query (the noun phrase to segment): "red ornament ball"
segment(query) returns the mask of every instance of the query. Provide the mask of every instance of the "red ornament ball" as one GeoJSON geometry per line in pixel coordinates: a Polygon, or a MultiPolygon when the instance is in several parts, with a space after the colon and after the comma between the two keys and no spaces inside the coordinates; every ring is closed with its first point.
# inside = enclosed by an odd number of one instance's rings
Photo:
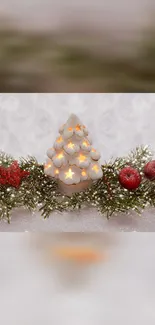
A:
{"type": "Polygon", "coordinates": [[[155,180],[155,160],[153,160],[149,162],[145,165],[144,170],[145,177],[150,180],[155,180]]]}
{"type": "Polygon", "coordinates": [[[138,170],[134,168],[130,167],[126,167],[122,169],[119,174],[119,181],[121,185],[125,188],[129,190],[134,190],[138,188],[141,182],[141,176],[138,170]]]}

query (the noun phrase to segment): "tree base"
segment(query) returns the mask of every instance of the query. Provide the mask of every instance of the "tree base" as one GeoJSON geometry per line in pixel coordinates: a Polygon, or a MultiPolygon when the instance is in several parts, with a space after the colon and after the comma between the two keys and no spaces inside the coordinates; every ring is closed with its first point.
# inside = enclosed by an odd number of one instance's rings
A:
{"type": "Polygon", "coordinates": [[[70,196],[75,193],[84,191],[85,190],[92,185],[92,180],[89,180],[83,181],[77,184],[73,185],[69,185],[65,184],[59,180],[58,181],[58,187],[61,193],[62,193],[66,195],[70,196]]]}

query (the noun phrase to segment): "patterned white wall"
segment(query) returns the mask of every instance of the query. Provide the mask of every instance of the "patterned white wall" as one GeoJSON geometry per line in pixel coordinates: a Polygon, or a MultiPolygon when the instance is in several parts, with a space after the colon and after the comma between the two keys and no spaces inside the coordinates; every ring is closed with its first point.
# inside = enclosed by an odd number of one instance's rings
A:
{"type": "MultiPolygon", "coordinates": [[[[52,146],[58,131],[59,126],[67,120],[70,113],[76,113],[87,126],[93,139],[94,146],[102,153],[102,162],[110,157],[127,154],[129,150],[140,144],[149,144],[154,151],[155,149],[155,94],[0,94],[0,148],[6,152],[13,154],[16,157],[31,154],[36,156],[42,163],[46,157],[46,150],[52,146]]],[[[109,226],[104,218],[98,216],[98,214],[93,212],[87,217],[87,211],[81,213],[81,217],[74,213],[73,221],[68,213],[61,223],[60,216],[55,215],[43,223],[38,216],[32,218],[29,216],[23,217],[23,223],[20,222],[20,215],[12,220],[16,223],[9,226],[1,223],[1,230],[16,230],[33,230],[37,229],[52,230],[88,230],[103,230],[109,226]]],[[[150,216],[148,221],[146,214],[144,225],[138,218],[138,224],[134,222],[126,221],[122,218],[119,224],[114,221],[114,227],[121,229],[136,230],[155,230],[155,223],[154,218],[150,216]]]]}
{"type": "Polygon", "coordinates": [[[0,148],[3,150],[16,156],[31,154],[36,156],[40,161],[44,161],[46,155],[46,151],[48,147],[52,146],[57,135],[59,126],[67,120],[70,113],[74,113],[78,115],[87,126],[93,139],[94,144],[102,154],[102,160],[107,159],[113,156],[124,155],[131,149],[137,145],[142,144],[150,144],[155,151],[155,94],[0,94],[0,148]]]}

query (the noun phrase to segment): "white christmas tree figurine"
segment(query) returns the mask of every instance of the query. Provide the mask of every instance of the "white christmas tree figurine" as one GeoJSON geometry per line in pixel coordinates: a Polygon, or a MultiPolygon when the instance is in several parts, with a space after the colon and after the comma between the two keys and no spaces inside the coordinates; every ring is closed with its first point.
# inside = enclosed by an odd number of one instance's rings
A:
{"type": "Polygon", "coordinates": [[[90,138],[88,136],[88,131],[76,115],[72,114],[66,123],[59,130],[60,135],[57,138],[52,149],[51,147],[47,152],[48,159],[44,167],[45,174],[54,178],[58,179],[59,185],[60,190],[68,195],[72,194],[74,192],[78,192],[83,190],[90,186],[93,181],[97,180],[102,177],[103,173],[100,165],[98,161],[100,159],[100,155],[98,151],[93,148],[90,138]]]}

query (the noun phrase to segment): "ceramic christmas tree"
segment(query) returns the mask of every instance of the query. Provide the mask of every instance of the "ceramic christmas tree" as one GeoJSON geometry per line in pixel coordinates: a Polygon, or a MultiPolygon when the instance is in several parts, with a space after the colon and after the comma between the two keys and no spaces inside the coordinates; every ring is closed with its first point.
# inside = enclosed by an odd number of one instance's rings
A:
{"type": "Polygon", "coordinates": [[[68,195],[70,195],[75,192],[83,191],[84,190],[91,185],[92,181],[95,181],[102,177],[103,173],[101,167],[99,163],[100,156],[99,152],[92,147],[92,143],[88,135],[88,129],[84,126],[76,115],[72,114],[66,123],[59,130],[60,135],[57,138],[54,144],[54,146],[47,151],[48,160],[44,168],[45,174],[54,178],[58,179],[59,187],[61,191],[68,195]]]}

